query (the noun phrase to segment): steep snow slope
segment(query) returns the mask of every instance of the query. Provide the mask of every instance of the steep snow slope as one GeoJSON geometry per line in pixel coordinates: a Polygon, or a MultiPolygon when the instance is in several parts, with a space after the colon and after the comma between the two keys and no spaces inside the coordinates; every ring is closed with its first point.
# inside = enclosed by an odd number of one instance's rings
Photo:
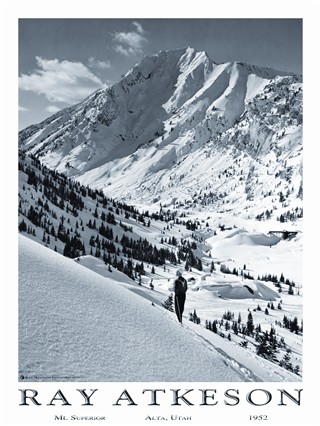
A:
{"type": "Polygon", "coordinates": [[[20,375],[29,376],[45,376],[49,381],[69,376],[78,381],[207,381],[238,381],[243,378],[231,365],[227,366],[220,355],[209,350],[198,342],[174,320],[163,315],[144,299],[124,289],[112,280],[103,278],[78,264],[42,247],[28,239],[21,237],[20,242],[20,281],[20,349],[20,375]],[[214,362],[216,369],[211,369],[214,362]]]}
{"type": "Polygon", "coordinates": [[[123,274],[122,284],[108,276],[104,278],[76,262],[66,258],[20,235],[19,240],[19,375],[30,381],[209,381],[295,381],[297,376],[253,354],[229,344],[209,331],[189,323],[181,327],[173,314],[128,290],[131,286],[123,274]]]}

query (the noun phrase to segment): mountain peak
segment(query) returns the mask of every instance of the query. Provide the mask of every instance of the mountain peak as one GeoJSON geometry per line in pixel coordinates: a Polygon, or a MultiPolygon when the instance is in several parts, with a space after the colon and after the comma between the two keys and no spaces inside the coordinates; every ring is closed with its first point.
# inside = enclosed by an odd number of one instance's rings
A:
{"type": "MultiPolygon", "coordinates": [[[[185,71],[188,67],[198,66],[202,64],[206,64],[206,69],[212,70],[216,66],[221,66],[230,67],[234,66],[239,67],[246,73],[256,75],[262,78],[271,79],[277,76],[295,76],[295,73],[278,70],[270,67],[256,65],[239,61],[220,63],[215,61],[204,51],[199,51],[190,46],[183,47],[169,50],[161,50],[151,55],[144,56],[140,62],[136,64],[126,73],[125,78],[138,72],[142,73],[144,76],[148,75],[156,68],[161,67],[178,68],[181,72],[185,71]]],[[[296,76],[300,82],[301,80],[301,76],[296,76]]]]}
{"type": "Polygon", "coordinates": [[[140,70],[145,70],[153,67],[166,66],[173,64],[177,66],[182,59],[185,62],[190,63],[196,56],[206,58],[208,57],[205,52],[198,52],[193,48],[189,46],[189,47],[178,48],[169,50],[161,50],[151,55],[144,56],[140,62],[136,64],[126,73],[125,77],[133,73],[138,67],[140,70]]]}
{"type": "MultiPolygon", "coordinates": [[[[158,199],[163,187],[177,180],[177,172],[182,176],[178,185],[182,198],[188,195],[191,169],[198,170],[199,186],[204,186],[208,176],[215,176],[216,170],[211,167],[205,174],[195,166],[204,161],[203,154],[211,156],[211,150],[220,152],[232,146],[238,152],[244,152],[254,159],[260,155],[267,155],[281,157],[281,153],[289,149],[298,153],[301,143],[302,115],[302,86],[298,78],[267,68],[263,68],[238,62],[215,64],[207,54],[189,47],[161,51],[151,56],[146,56],[119,81],[108,88],[99,90],[80,103],[58,113],[38,125],[30,127],[19,133],[20,148],[37,156],[47,166],[90,185],[110,191],[114,197],[139,197],[143,196],[158,199]],[[153,181],[151,193],[144,191],[144,187],[149,187],[153,181]],[[190,169],[183,165],[187,158],[190,169]],[[186,192],[181,191],[184,184],[186,192]],[[128,173],[132,175],[128,181],[128,173]]],[[[172,188],[172,199],[178,195],[172,188]]]]}

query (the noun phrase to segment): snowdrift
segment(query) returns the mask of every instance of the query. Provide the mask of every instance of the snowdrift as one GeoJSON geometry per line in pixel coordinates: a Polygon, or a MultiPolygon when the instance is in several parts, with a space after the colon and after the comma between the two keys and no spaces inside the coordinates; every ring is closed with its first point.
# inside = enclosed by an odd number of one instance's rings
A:
{"type": "Polygon", "coordinates": [[[244,299],[248,298],[252,299],[259,299],[271,301],[275,301],[280,298],[279,293],[269,288],[261,282],[255,282],[253,280],[250,284],[232,283],[228,283],[208,285],[204,286],[205,289],[212,292],[216,296],[226,299],[244,299]]]}
{"type": "Polygon", "coordinates": [[[240,246],[243,245],[252,245],[271,246],[276,245],[282,239],[274,235],[268,236],[262,233],[258,233],[254,234],[242,230],[238,230],[226,236],[226,240],[227,239],[231,238],[235,244],[240,246]]]}
{"type": "Polygon", "coordinates": [[[205,346],[196,334],[180,325],[173,314],[130,291],[117,282],[101,276],[70,259],[64,257],[25,237],[20,235],[19,240],[19,374],[20,380],[36,381],[213,381],[245,381],[242,372],[238,370],[212,347],[205,346]]]}

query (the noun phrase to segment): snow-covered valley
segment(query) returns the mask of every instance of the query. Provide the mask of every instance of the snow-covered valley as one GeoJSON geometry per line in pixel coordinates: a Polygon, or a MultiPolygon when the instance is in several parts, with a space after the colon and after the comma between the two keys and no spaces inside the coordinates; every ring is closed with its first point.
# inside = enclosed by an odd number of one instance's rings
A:
{"type": "MultiPolygon", "coordinates": [[[[55,377],[62,374],[75,380],[129,380],[296,381],[302,379],[302,232],[294,233],[284,240],[277,221],[246,220],[231,214],[224,214],[206,209],[192,210],[175,209],[174,214],[164,210],[160,215],[146,210],[142,213],[130,207],[106,198],[99,191],[92,191],[44,167],[37,161],[22,156],[20,160],[19,223],[20,269],[20,377],[55,377]],[[171,359],[162,359],[162,351],[167,352],[168,338],[165,332],[170,333],[180,332],[198,354],[199,347],[205,346],[204,363],[212,351],[225,359],[228,367],[208,373],[201,362],[191,375],[187,371],[176,374],[166,364],[175,365],[171,359]],[[165,309],[163,305],[172,293],[177,268],[182,269],[189,284],[182,328],[173,313],[165,309]],[[119,362],[122,352],[135,354],[137,363],[146,358],[139,344],[148,341],[148,360],[140,364],[140,369],[125,368],[121,361],[122,373],[115,367],[102,375],[100,364],[119,362]],[[269,336],[274,330],[277,343],[271,354],[256,355],[263,336],[269,336]],[[130,330],[129,349],[123,349],[122,325],[109,326],[114,321],[118,321],[130,330]],[[115,302],[109,302],[108,290],[100,290],[103,284],[120,289],[115,302]],[[155,341],[149,333],[150,323],[162,328],[161,334],[155,341]],[[252,316],[255,332],[248,333],[247,328],[249,312],[252,316]],[[289,371],[279,364],[287,353],[289,357],[289,371]],[[85,358],[77,359],[77,348],[84,347],[85,358]],[[95,366],[88,369],[80,364],[91,359],[95,366]],[[241,366],[241,374],[235,374],[233,367],[241,366]],[[106,350],[111,338],[113,351],[106,350]],[[99,350],[102,339],[107,347],[99,350]],[[37,259],[38,252],[43,254],[44,259],[37,259]],[[85,267],[93,272],[88,276],[85,267]],[[213,322],[218,328],[213,332],[213,322]],[[79,281],[84,287],[80,290],[79,281]]],[[[178,347],[171,344],[172,352],[171,357],[181,357],[178,347]]],[[[299,223],[295,222],[295,229],[299,229],[299,223]]]]}

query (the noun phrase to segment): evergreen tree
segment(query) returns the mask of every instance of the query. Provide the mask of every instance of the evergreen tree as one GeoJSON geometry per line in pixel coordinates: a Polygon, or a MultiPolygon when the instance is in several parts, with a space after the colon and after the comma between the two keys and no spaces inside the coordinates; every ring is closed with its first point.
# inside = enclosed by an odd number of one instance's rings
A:
{"type": "Polygon", "coordinates": [[[174,312],[173,305],[173,293],[169,293],[171,294],[167,297],[169,298],[165,300],[162,304],[163,307],[171,312],[174,312]]]}
{"type": "Polygon", "coordinates": [[[240,311],[238,315],[238,320],[237,321],[239,326],[241,323],[241,319],[242,321],[240,311]]]}
{"type": "Polygon", "coordinates": [[[282,360],[279,363],[280,366],[285,368],[290,371],[293,371],[293,367],[291,361],[291,350],[289,347],[286,351],[285,355],[284,355],[282,360]]]}
{"type": "Polygon", "coordinates": [[[269,336],[269,340],[270,346],[274,352],[274,353],[278,352],[278,342],[276,337],[276,333],[274,328],[272,325],[270,331],[269,336]]]}
{"type": "Polygon", "coordinates": [[[24,220],[24,218],[21,223],[19,225],[19,231],[22,232],[26,232],[27,230],[27,226],[24,220]]]}
{"type": "Polygon", "coordinates": [[[218,329],[217,331],[217,322],[215,319],[212,324],[212,331],[215,333],[217,333],[218,329]]]}
{"type": "Polygon", "coordinates": [[[236,321],[233,321],[232,329],[235,334],[238,335],[239,330],[238,329],[238,325],[236,321]]]}
{"type": "Polygon", "coordinates": [[[247,322],[247,333],[248,335],[252,335],[254,330],[254,326],[252,314],[253,313],[249,312],[247,322]]]}
{"type": "Polygon", "coordinates": [[[197,324],[200,324],[201,320],[197,315],[196,311],[194,308],[194,312],[189,314],[189,319],[192,323],[193,322],[197,324]]]}
{"type": "Polygon", "coordinates": [[[298,321],[297,317],[293,317],[295,318],[291,321],[290,322],[290,331],[294,333],[298,334],[299,330],[298,321]]]}
{"type": "Polygon", "coordinates": [[[257,346],[256,353],[260,356],[271,361],[276,361],[276,350],[270,342],[268,332],[264,332],[259,345],[257,346]]]}
{"type": "Polygon", "coordinates": [[[293,372],[298,375],[299,375],[300,369],[300,368],[297,364],[294,368],[293,372]]]}

